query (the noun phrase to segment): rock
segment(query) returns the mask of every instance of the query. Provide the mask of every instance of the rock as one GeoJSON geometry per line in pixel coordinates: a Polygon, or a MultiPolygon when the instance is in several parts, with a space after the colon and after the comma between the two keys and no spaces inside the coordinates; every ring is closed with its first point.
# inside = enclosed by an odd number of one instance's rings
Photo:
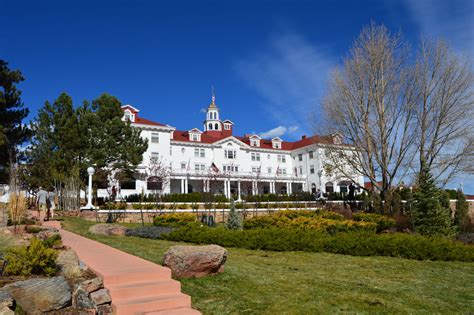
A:
{"type": "Polygon", "coordinates": [[[88,270],[88,266],[81,260],[79,260],[79,266],[80,270],[85,271],[87,271],[88,270]]]}
{"type": "Polygon", "coordinates": [[[81,270],[79,264],[79,260],[77,254],[73,250],[69,249],[70,250],[65,250],[59,251],[58,257],[56,262],[61,268],[61,272],[63,276],[67,279],[73,280],[78,278],[81,274],[81,270]]]}
{"type": "Polygon", "coordinates": [[[15,313],[14,311],[7,307],[1,307],[0,305],[0,315],[14,315],[15,313]]]}
{"type": "Polygon", "coordinates": [[[43,241],[55,235],[59,235],[59,231],[57,229],[53,228],[47,228],[41,231],[36,234],[36,238],[37,238],[43,241]]]}
{"type": "Polygon", "coordinates": [[[0,291],[0,315],[8,315],[13,314],[15,313],[11,310],[14,309],[15,303],[15,302],[10,293],[6,291],[0,291]]]}
{"type": "Polygon", "coordinates": [[[91,299],[96,306],[98,306],[106,303],[110,303],[111,302],[111,298],[108,289],[105,288],[91,293],[90,296],[91,299]]]}
{"type": "Polygon", "coordinates": [[[96,224],[98,225],[94,225],[89,228],[89,232],[93,234],[104,235],[117,235],[121,236],[125,235],[127,229],[123,226],[118,225],[106,224],[96,224]]]}
{"type": "Polygon", "coordinates": [[[51,311],[60,309],[69,305],[71,301],[71,294],[70,289],[64,277],[60,276],[61,277],[45,278],[36,278],[23,281],[14,282],[3,287],[0,291],[5,291],[11,294],[11,295],[18,305],[25,311],[32,314],[51,311]]]}
{"type": "Polygon", "coordinates": [[[113,310],[112,306],[107,304],[104,304],[97,307],[97,314],[100,315],[111,315],[113,314],[113,310]]]}
{"type": "Polygon", "coordinates": [[[173,246],[164,254],[164,265],[170,268],[174,277],[181,278],[200,277],[220,273],[224,271],[224,265],[227,258],[227,252],[223,247],[216,245],[207,245],[205,246],[173,246]]]}
{"type": "Polygon", "coordinates": [[[78,285],[75,290],[73,294],[73,306],[79,309],[84,310],[90,310],[95,309],[95,305],[89,297],[89,295],[82,285],[78,285]]]}
{"type": "Polygon", "coordinates": [[[95,278],[83,281],[81,284],[81,285],[88,294],[103,288],[103,282],[102,278],[98,277],[95,278]]]}

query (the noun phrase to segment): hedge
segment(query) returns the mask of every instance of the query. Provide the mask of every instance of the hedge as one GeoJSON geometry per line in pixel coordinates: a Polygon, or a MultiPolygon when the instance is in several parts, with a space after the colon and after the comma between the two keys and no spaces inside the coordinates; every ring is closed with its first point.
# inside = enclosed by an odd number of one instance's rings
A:
{"type": "Polygon", "coordinates": [[[333,235],[312,230],[273,228],[242,230],[229,230],[222,227],[214,228],[191,226],[181,228],[170,233],[161,235],[162,239],[173,241],[181,241],[202,244],[215,244],[227,247],[236,247],[257,250],[324,252],[360,256],[387,256],[411,259],[422,260],[465,261],[474,262],[474,246],[464,244],[439,237],[427,237],[400,233],[390,234],[376,234],[365,232],[356,232],[340,233],[333,235]]]}
{"type": "Polygon", "coordinates": [[[353,215],[352,220],[356,221],[367,222],[372,222],[376,224],[377,224],[377,232],[380,232],[384,230],[389,229],[395,226],[396,224],[396,220],[386,216],[372,213],[366,213],[360,212],[362,213],[357,213],[353,215]]]}
{"type": "Polygon", "coordinates": [[[244,229],[266,228],[277,227],[283,228],[306,229],[316,230],[332,234],[341,232],[358,231],[376,232],[377,224],[373,222],[360,222],[348,220],[344,220],[344,217],[340,214],[334,212],[318,210],[314,211],[308,210],[302,210],[298,211],[291,210],[279,211],[269,215],[252,217],[244,221],[244,229]]]}
{"type": "Polygon", "coordinates": [[[154,217],[153,224],[156,226],[183,226],[196,221],[196,217],[194,214],[185,212],[183,213],[166,213],[158,215],[154,217]]]}

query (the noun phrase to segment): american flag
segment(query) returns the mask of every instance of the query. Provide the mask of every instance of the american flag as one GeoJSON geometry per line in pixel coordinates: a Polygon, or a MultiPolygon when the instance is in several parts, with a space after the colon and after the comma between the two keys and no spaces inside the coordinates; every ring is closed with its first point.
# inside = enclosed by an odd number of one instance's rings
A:
{"type": "Polygon", "coordinates": [[[218,173],[219,173],[219,169],[218,168],[215,164],[214,161],[211,165],[211,168],[213,172],[218,173]]]}

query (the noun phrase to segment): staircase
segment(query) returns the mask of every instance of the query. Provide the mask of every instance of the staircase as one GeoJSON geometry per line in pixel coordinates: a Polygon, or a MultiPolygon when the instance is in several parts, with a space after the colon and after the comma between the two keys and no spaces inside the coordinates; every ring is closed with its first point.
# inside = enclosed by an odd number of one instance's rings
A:
{"type": "Polygon", "coordinates": [[[171,278],[171,270],[167,268],[121,251],[101,243],[83,237],[60,228],[59,222],[49,221],[44,224],[52,227],[59,228],[63,243],[73,249],[84,263],[103,278],[104,286],[109,290],[112,300],[112,306],[115,314],[120,315],[156,314],[167,315],[196,315],[202,313],[191,308],[191,297],[181,293],[181,283],[171,278]]]}
{"type": "Polygon", "coordinates": [[[171,278],[170,270],[161,266],[160,273],[155,270],[143,270],[120,275],[104,275],[104,285],[108,288],[112,298],[114,313],[118,315],[125,314],[173,314],[194,315],[201,313],[191,308],[191,298],[187,295],[181,293],[181,283],[172,279],[171,278]]]}

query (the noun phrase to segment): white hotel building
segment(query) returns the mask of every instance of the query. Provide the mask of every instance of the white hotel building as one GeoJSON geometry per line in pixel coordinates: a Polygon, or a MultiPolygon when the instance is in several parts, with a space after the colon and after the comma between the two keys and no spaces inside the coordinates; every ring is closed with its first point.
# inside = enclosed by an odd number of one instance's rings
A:
{"type": "Polygon", "coordinates": [[[155,193],[159,188],[164,194],[173,193],[208,192],[221,193],[229,197],[232,193],[239,196],[249,194],[290,194],[303,191],[315,191],[320,188],[323,192],[337,192],[346,191],[351,180],[363,185],[363,175],[352,179],[335,174],[328,176],[324,170],[324,151],[327,147],[341,144],[342,140],[339,135],[303,137],[299,140],[292,142],[284,141],[278,137],[271,139],[263,139],[255,134],[239,136],[233,134],[234,123],[230,120],[222,120],[213,95],[211,103],[207,108],[203,131],[196,127],[185,131],[163,124],[154,122],[141,117],[138,109],[130,105],[121,106],[124,113],[124,120],[130,120],[132,126],[141,130],[141,137],[148,139],[148,149],[144,154],[142,162],[138,167],[139,179],[121,184],[121,196],[139,193],[155,193]],[[153,177],[152,165],[156,165],[154,161],[159,161],[160,165],[167,165],[167,180],[164,180],[161,189],[156,186],[157,179],[153,177]]]}

